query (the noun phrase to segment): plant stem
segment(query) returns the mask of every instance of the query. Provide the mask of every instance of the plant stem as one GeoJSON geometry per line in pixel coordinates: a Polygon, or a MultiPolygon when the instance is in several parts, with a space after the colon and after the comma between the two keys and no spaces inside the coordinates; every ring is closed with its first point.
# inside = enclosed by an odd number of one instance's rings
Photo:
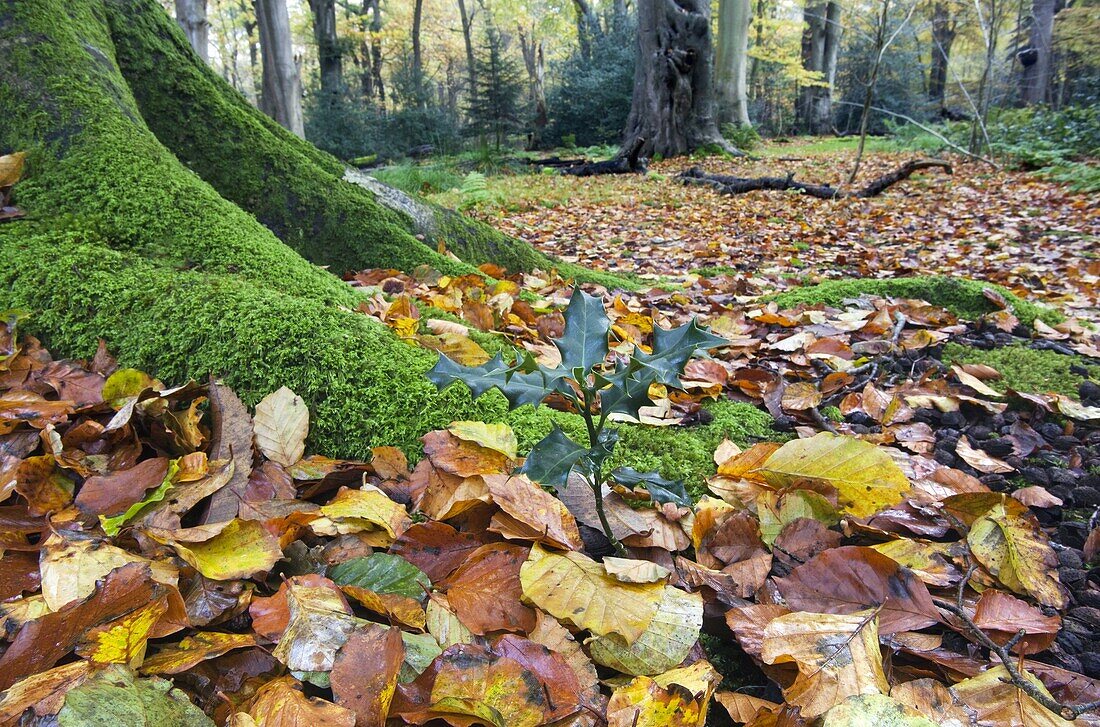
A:
{"type": "MultiPolygon", "coordinates": [[[[589,483],[593,490],[595,505],[598,517],[605,536],[613,546],[617,554],[621,556],[626,555],[626,549],[613,533],[606,515],[602,489],[604,482],[604,477],[601,465],[593,464],[591,475],[589,483]]],[[[601,416],[598,425],[593,419],[591,410],[595,393],[595,389],[589,387],[586,382],[580,382],[583,395],[581,410],[588,431],[590,451],[595,451],[599,444],[599,435],[603,428],[605,417],[601,416]]]]}

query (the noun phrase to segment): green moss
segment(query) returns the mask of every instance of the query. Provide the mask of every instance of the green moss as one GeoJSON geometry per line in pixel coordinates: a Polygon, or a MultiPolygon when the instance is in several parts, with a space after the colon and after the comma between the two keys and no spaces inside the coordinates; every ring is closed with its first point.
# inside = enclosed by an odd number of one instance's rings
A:
{"type": "Polygon", "coordinates": [[[1055,310],[1023,300],[997,285],[961,278],[945,276],[919,276],[906,278],[880,279],[847,279],[828,281],[819,284],[792,289],[771,297],[781,308],[790,308],[800,304],[814,304],[839,305],[844,299],[858,297],[863,294],[918,299],[946,308],[961,317],[973,319],[997,309],[982,293],[983,288],[992,288],[1003,294],[1022,323],[1030,326],[1037,317],[1050,325],[1065,319],[1055,310]]]}
{"type": "MultiPolygon", "coordinates": [[[[658,471],[663,477],[683,480],[695,499],[705,493],[705,479],[715,473],[714,451],[725,437],[743,445],[750,444],[761,439],[776,439],[780,437],[771,428],[771,417],[750,405],[727,401],[708,403],[707,408],[713,417],[709,424],[691,427],[661,427],[621,425],[617,427],[621,438],[611,462],[611,466],[629,466],[641,471],[658,471]]],[[[555,411],[547,408],[522,407],[508,414],[507,421],[516,429],[521,451],[526,451],[549,432],[555,423],[577,442],[586,442],[587,437],[583,421],[578,415],[555,411]]]]}
{"type": "Polygon", "coordinates": [[[1052,391],[1078,399],[1078,387],[1082,380],[1081,376],[1070,371],[1070,365],[1083,366],[1090,370],[1092,379],[1100,379],[1100,366],[1089,365],[1082,357],[1064,355],[1050,350],[1038,350],[1020,345],[984,350],[953,343],[944,346],[943,359],[946,363],[964,363],[985,364],[993,367],[1002,374],[1002,379],[988,382],[995,389],[1003,391],[1009,388],[1026,393],[1043,393],[1052,391]]]}

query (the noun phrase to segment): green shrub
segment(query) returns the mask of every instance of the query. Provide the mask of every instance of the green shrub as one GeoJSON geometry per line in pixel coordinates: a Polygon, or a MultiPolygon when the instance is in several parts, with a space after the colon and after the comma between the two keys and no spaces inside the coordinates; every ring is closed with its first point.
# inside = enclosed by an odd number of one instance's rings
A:
{"type": "Polygon", "coordinates": [[[730,144],[743,151],[749,151],[755,148],[759,145],[761,138],[759,134],[753,126],[744,124],[739,124],[727,123],[722,125],[721,130],[721,134],[730,144]]]}

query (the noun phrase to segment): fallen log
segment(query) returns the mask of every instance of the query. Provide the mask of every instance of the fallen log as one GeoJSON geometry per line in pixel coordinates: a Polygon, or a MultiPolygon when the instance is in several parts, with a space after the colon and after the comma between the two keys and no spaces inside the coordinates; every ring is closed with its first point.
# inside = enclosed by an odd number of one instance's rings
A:
{"type": "Polygon", "coordinates": [[[582,177],[609,174],[621,174],[634,173],[645,174],[647,170],[647,161],[639,155],[645,142],[644,138],[637,138],[627,154],[621,154],[609,160],[579,164],[561,169],[563,174],[582,177]]]}
{"type": "Polygon", "coordinates": [[[812,184],[794,180],[793,172],[784,177],[757,177],[751,178],[707,173],[698,167],[693,167],[680,173],[676,178],[684,184],[708,186],[723,194],[739,194],[760,190],[795,190],[820,199],[857,198],[867,198],[876,196],[895,184],[908,178],[917,171],[932,168],[941,168],[951,175],[953,167],[944,160],[925,159],[909,161],[894,171],[877,178],[859,190],[845,190],[826,184],[812,184]]]}

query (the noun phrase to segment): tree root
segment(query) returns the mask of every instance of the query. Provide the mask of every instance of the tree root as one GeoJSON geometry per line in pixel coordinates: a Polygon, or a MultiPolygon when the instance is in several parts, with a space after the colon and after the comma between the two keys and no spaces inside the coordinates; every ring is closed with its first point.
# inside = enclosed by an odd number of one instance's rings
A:
{"type": "Polygon", "coordinates": [[[680,173],[676,178],[684,184],[708,186],[724,194],[739,194],[759,190],[797,190],[810,196],[822,199],[857,198],[868,198],[876,196],[895,184],[908,178],[915,172],[930,168],[942,168],[950,175],[953,169],[947,161],[933,159],[910,160],[891,173],[881,176],[859,190],[847,191],[827,184],[821,185],[795,181],[792,173],[784,177],[760,177],[750,178],[706,173],[700,167],[693,167],[680,173]]]}

